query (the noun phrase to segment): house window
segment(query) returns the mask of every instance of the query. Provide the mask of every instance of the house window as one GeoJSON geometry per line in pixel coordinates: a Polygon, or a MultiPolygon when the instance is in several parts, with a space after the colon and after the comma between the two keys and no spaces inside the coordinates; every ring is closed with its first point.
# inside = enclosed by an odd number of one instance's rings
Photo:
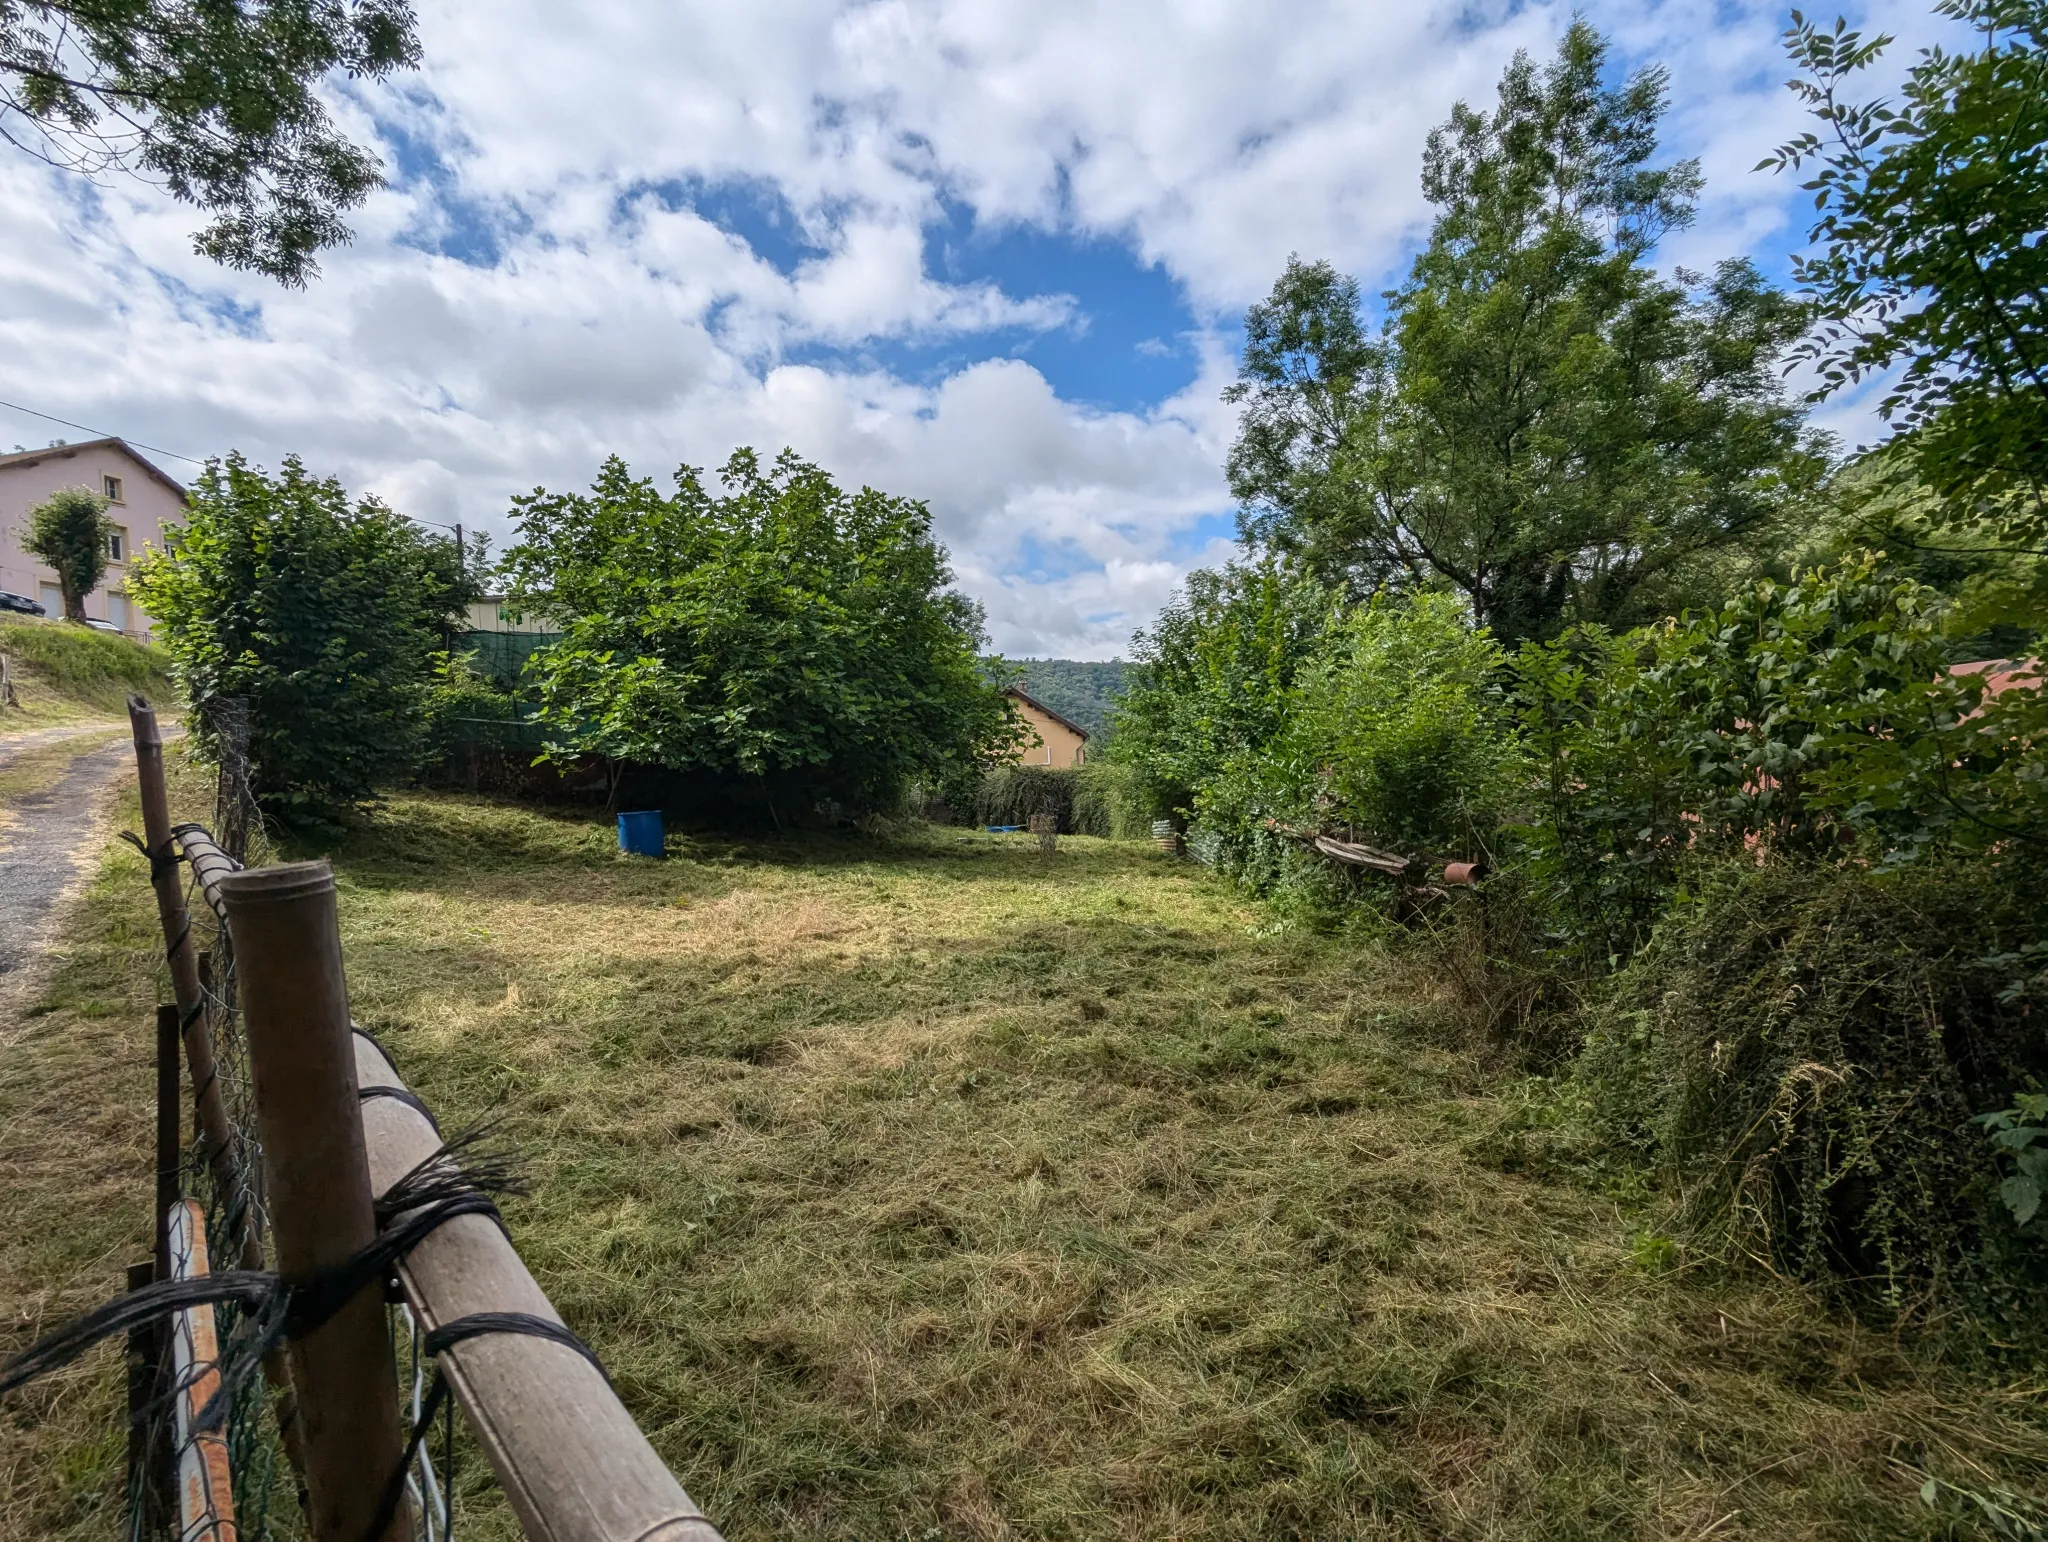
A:
{"type": "Polygon", "coordinates": [[[110,532],[108,542],[110,559],[117,562],[125,560],[125,530],[117,526],[110,532]]]}
{"type": "Polygon", "coordinates": [[[109,502],[119,504],[123,502],[123,479],[119,475],[103,475],[103,494],[109,502]]]}

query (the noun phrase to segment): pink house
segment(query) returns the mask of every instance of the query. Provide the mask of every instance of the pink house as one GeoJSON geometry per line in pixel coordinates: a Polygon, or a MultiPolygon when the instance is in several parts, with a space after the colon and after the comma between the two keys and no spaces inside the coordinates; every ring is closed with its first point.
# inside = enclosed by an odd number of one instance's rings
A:
{"type": "Polygon", "coordinates": [[[55,572],[22,550],[29,510],[61,487],[85,487],[109,499],[107,512],[116,532],[110,544],[110,562],[103,584],[86,598],[87,616],[110,622],[132,637],[149,639],[151,620],[130,602],[123,585],[129,562],[145,547],[164,547],[166,527],[184,522],[186,490],[118,437],[0,455],[0,589],[41,601],[51,619],[62,617],[63,609],[55,572]]]}

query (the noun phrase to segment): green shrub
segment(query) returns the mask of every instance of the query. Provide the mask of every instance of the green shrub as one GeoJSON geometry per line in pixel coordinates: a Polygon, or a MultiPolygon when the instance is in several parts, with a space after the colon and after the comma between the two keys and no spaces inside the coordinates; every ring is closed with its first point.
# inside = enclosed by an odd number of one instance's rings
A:
{"type": "Polygon", "coordinates": [[[1447,594],[1422,594],[1409,599],[1377,598],[1349,614],[1297,680],[1291,722],[1267,764],[1283,779],[1293,819],[1324,829],[1339,826],[1367,842],[1393,849],[1469,858],[1483,855],[1516,793],[1523,769],[1512,721],[1500,710],[1496,686],[1505,656],[1487,633],[1473,628],[1461,603],[1447,594]]]}
{"type": "Polygon", "coordinates": [[[277,814],[315,813],[367,799],[381,783],[411,773],[422,749],[423,705],[444,623],[459,611],[466,588],[452,543],[438,540],[372,499],[352,504],[337,481],[312,477],[294,457],[274,479],[232,455],[209,465],[192,491],[187,523],[169,536],[169,550],[148,555],[133,568],[128,582],[154,617],[193,708],[193,732],[202,752],[210,750],[210,706],[216,699],[240,697],[249,702],[251,781],[260,802],[277,814]]]}
{"type": "Polygon", "coordinates": [[[1537,808],[1521,834],[1526,859],[1556,923],[1559,946],[1595,970],[1621,961],[1642,943],[1687,863],[1761,847],[1779,855],[1830,855],[1864,843],[1877,854],[1907,855],[1958,826],[1956,792],[2011,755],[1965,720],[1979,702],[1977,683],[1945,678],[1936,594],[1865,551],[1779,582],[1758,580],[1721,609],[1613,638],[1590,628],[1516,655],[1522,731],[1539,767],[1537,808]]]}
{"type": "Polygon", "coordinates": [[[1485,633],[1472,628],[1459,601],[1434,594],[1398,599],[1378,598],[1330,624],[1286,690],[1277,728],[1265,741],[1223,761],[1197,790],[1197,848],[1256,893],[1293,892],[1310,913],[1390,891],[1384,877],[1327,874],[1325,858],[1300,859],[1297,833],[1325,833],[1431,859],[1490,856],[1498,827],[1518,796],[1525,773],[1513,722],[1497,697],[1503,654],[1485,633]]]}
{"type": "Polygon", "coordinates": [[[517,723],[523,717],[517,697],[477,669],[474,653],[443,654],[435,663],[430,683],[423,697],[423,717],[430,760],[442,760],[472,742],[498,743],[503,737],[492,725],[517,723]]]}
{"type": "Polygon", "coordinates": [[[1698,893],[1676,907],[1639,958],[1618,976],[1577,1069],[1609,1138],[1663,1163],[1698,1226],[1725,1231],[1738,1246],[1806,1277],[1841,1276],[1896,1312],[1923,1317],[1959,1302],[2011,1329],[2041,1273],[2038,1244],[2022,1239],[1999,1201],[1996,1153],[1972,1118],[2048,1078],[2048,1048],[2005,959],[2039,930],[2039,901],[2027,899],[2021,862],[2000,866],[1940,859],[1887,875],[1855,863],[1716,862],[1693,874],[1698,893]]]}
{"type": "Polygon", "coordinates": [[[170,656],[162,649],[89,628],[53,622],[0,620],[0,649],[32,671],[52,690],[77,702],[119,712],[128,693],[159,699],[170,694],[170,656]]]}
{"type": "Polygon", "coordinates": [[[1017,720],[978,658],[983,618],[974,603],[956,592],[924,504],[867,488],[848,494],[823,471],[787,451],[768,466],[741,449],[721,468],[722,493],[713,493],[693,467],[679,471],[670,496],[611,457],[587,494],[534,493],[514,500],[521,537],[504,562],[513,603],[562,631],[526,663],[554,755],[600,754],[618,761],[801,791],[803,802],[843,800],[861,809],[899,807],[911,782],[938,783],[959,767],[982,765],[1011,748],[1017,720]]]}
{"type": "Polygon", "coordinates": [[[1192,814],[1199,795],[1230,767],[1259,754],[1287,727],[1296,674],[1314,655],[1340,609],[1336,593],[1301,577],[1274,559],[1190,573],[1186,590],[1165,607],[1153,628],[1135,638],[1136,661],[1114,718],[1115,756],[1145,779],[1149,801],[1192,814]]]}
{"type": "Polygon", "coordinates": [[[1113,758],[1089,761],[1076,770],[1071,807],[1074,832],[1120,839],[1141,839],[1150,835],[1150,824],[1172,812],[1158,801],[1152,784],[1136,766],[1113,758]]]}
{"type": "Polygon", "coordinates": [[[972,805],[975,823],[987,825],[1025,825],[1033,814],[1051,814],[1057,817],[1062,831],[1073,831],[1073,807],[1078,773],[1075,769],[1009,763],[990,768],[979,779],[972,805]]]}
{"type": "Polygon", "coordinates": [[[1075,769],[1010,763],[991,768],[980,777],[971,802],[976,823],[992,825],[1025,825],[1033,814],[1048,813],[1057,816],[1061,832],[1121,839],[1138,839],[1149,834],[1150,821],[1165,814],[1148,801],[1149,783],[1137,768],[1113,761],[1088,763],[1075,769]]]}

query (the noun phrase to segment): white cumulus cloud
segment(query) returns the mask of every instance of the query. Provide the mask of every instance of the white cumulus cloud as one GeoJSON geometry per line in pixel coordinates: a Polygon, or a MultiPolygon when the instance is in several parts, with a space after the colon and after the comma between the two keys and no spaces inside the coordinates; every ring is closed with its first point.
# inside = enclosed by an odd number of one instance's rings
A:
{"type": "MultiPolygon", "coordinates": [[[[199,456],[237,447],[270,464],[289,452],[422,518],[506,532],[510,496],[538,485],[581,485],[613,451],[645,473],[721,462],[734,446],[793,447],[843,477],[929,500],[963,587],[986,604],[996,645],[1016,654],[1118,654],[1194,562],[1218,559],[1232,318],[1269,286],[1290,252],[1331,258],[1377,288],[1395,276],[1428,222],[1417,179],[1422,140],[1458,96],[1483,102],[1515,48],[1548,51],[1571,13],[1562,4],[1207,1],[1176,7],[1067,0],[772,0],[741,7],[696,0],[503,0],[489,8],[428,0],[419,7],[427,68],[387,87],[337,87],[336,108],[357,135],[380,138],[394,181],[356,215],[356,238],[303,293],[216,269],[191,253],[192,212],[135,183],[80,184],[16,154],[0,154],[0,398],[199,456]],[[1168,399],[1109,411],[1115,389],[1062,395],[1017,339],[1090,340],[1089,306],[1029,269],[955,283],[931,270],[929,231],[964,218],[986,233],[1020,229],[1119,247],[1177,284],[1185,312],[1133,352],[1196,359],[1195,377],[1168,399]],[[757,251],[711,195],[754,207],[779,236],[757,251]]],[[[1733,0],[1591,7],[1628,59],[1672,67],[1671,153],[1701,155],[1710,183],[1702,220],[1665,255],[1690,264],[1797,243],[1794,179],[1752,175],[1749,167],[1798,126],[1773,7],[1733,0]]],[[[1911,43],[1935,34],[1923,8],[1885,0],[1869,14],[1911,43]]],[[[65,431],[0,408],[0,435],[33,444],[65,431]]],[[[1852,440],[1863,420],[1854,405],[1833,414],[1852,440]]]]}

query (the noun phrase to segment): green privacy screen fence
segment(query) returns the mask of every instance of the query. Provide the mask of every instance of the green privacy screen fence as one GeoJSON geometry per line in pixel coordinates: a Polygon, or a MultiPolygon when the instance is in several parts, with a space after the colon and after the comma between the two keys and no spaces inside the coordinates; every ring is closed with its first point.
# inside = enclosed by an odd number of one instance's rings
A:
{"type": "MultiPolygon", "coordinates": [[[[563,634],[471,631],[459,636],[453,652],[468,656],[473,668],[495,685],[520,697],[525,696],[524,668],[531,655],[560,639],[563,634]]],[[[541,753],[549,736],[540,723],[524,719],[458,718],[447,720],[451,738],[459,745],[471,745],[530,757],[541,753]]],[[[523,702],[518,711],[532,711],[531,705],[523,702]]]]}
{"type": "Polygon", "coordinates": [[[560,640],[562,634],[471,631],[459,638],[455,652],[471,654],[476,670],[503,688],[517,690],[521,684],[525,664],[532,654],[560,640]]]}

